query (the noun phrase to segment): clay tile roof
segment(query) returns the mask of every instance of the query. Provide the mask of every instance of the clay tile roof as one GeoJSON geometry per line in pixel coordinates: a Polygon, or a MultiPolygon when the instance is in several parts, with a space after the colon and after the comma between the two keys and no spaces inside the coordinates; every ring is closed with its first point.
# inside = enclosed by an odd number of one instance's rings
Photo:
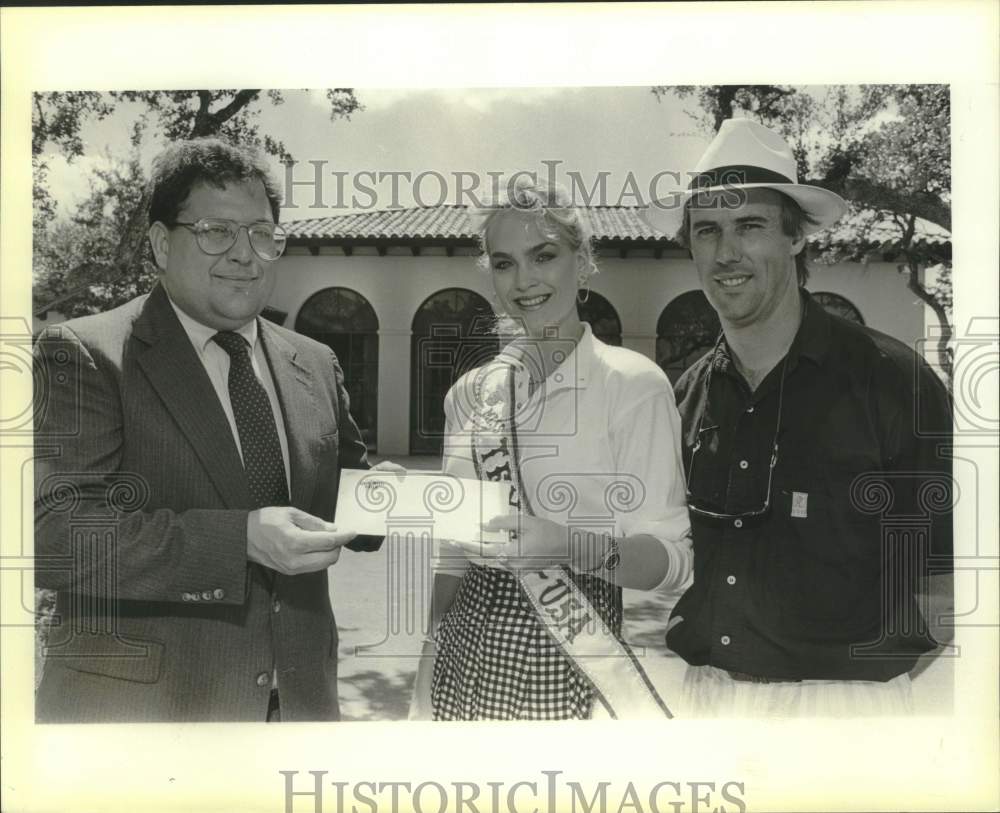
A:
{"type": "MultiPolygon", "coordinates": [[[[305,240],[340,241],[431,239],[471,241],[475,237],[465,206],[444,205],[435,207],[420,207],[370,211],[288,222],[284,224],[292,240],[305,240]]],[[[649,226],[640,218],[637,207],[594,206],[585,210],[590,220],[596,239],[600,241],[641,241],[668,242],[667,236],[649,226]]]]}
{"type": "MultiPolygon", "coordinates": [[[[369,211],[318,218],[291,221],[284,224],[292,241],[350,242],[431,240],[471,242],[475,237],[465,205],[431,206],[369,211]]],[[[646,242],[660,245],[675,244],[668,236],[646,224],[640,216],[638,207],[612,206],[593,206],[585,209],[597,242],[646,242]]],[[[900,230],[890,216],[863,209],[855,209],[833,227],[810,236],[809,243],[827,247],[840,245],[860,239],[872,246],[887,244],[899,238],[900,230]]],[[[931,244],[950,244],[951,236],[947,229],[925,220],[917,220],[916,241],[931,244]]]]}

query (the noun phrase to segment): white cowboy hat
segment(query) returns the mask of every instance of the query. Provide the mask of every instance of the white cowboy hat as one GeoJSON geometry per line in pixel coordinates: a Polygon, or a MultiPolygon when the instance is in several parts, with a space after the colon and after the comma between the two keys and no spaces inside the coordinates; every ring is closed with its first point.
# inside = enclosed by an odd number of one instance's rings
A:
{"type": "Polygon", "coordinates": [[[652,227],[673,237],[681,225],[684,206],[693,194],[736,189],[771,188],[792,198],[817,221],[817,225],[805,224],[804,233],[808,234],[830,226],[847,212],[847,204],[839,195],[821,187],[798,183],[796,161],[790,148],[780,135],[749,118],[726,119],[696,166],[688,189],[657,200],[641,211],[641,216],[652,227]]]}

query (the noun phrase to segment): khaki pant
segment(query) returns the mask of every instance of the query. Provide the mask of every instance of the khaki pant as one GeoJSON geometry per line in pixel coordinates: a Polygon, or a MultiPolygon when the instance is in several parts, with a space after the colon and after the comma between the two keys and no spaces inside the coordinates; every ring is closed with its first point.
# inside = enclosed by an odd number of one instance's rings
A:
{"type": "Polygon", "coordinates": [[[687,666],[678,716],[698,718],[711,717],[755,718],[822,717],[845,718],[868,716],[908,715],[914,712],[910,677],[905,673],[885,682],[873,681],[806,680],[795,682],[760,683],[733,679],[727,671],[709,666],[695,667],[687,666]]]}

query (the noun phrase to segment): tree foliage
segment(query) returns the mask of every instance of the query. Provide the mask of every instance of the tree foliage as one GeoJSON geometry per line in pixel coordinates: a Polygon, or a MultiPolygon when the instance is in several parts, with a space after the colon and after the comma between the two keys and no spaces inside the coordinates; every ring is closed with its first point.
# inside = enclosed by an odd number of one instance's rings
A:
{"type": "Polygon", "coordinates": [[[951,263],[950,240],[938,236],[951,230],[950,93],[947,85],[897,85],[829,86],[820,94],[789,86],[768,85],[728,86],[662,86],[651,89],[658,98],[669,95],[698,101],[695,117],[708,132],[716,132],[725,119],[742,116],[752,118],[781,133],[789,143],[797,160],[799,180],[833,190],[849,201],[851,210],[841,226],[828,232],[818,246],[822,262],[865,261],[873,256],[896,263],[900,272],[908,275],[908,288],[935,312],[942,329],[936,361],[949,379],[951,375],[951,263]],[[934,283],[927,284],[928,269],[934,269],[934,283]]]}
{"type": "Polygon", "coordinates": [[[126,301],[149,290],[156,276],[149,254],[148,241],[142,241],[133,260],[113,268],[108,260],[116,256],[122,236],[128,232],[132,215],[142,204],[146,180],[137,154],[125,161],[109,159],[109,166],[95,169],[90,180],[90,193],[70,217],[55,219],[47,224],[43,239],[36,238],[33,249],[34,299],[37,307],[51,307],[69,316],[98,312],[126,301]]]}
{"type": "MultiPolygon", "coordinates": [[[[148,137],[168,141],[206,136],[218,136],[257,148],[286,162],[292,158],[283,143],[261,129],[259,117],[264,106],[285,103],[281,90],[225,89],[219,90],[80,92],[47,92],[34,94],[33,106],[32,158],[33,162],[34,304],[36,314],[52,308],[71,316],[112,308],[148,288],[154,273],[149,266],[145,213],[148,203],[147,183],[135,154],[127,161],[110,160],[110,167],[93,173],[91,195],[68,220],[58,218],[49,186],[49,156],[55,150],[71,162],[85,155],[86,147],[81,133],[86,123],[105,120],[131,104],[138,112],[129,137],[135,151],[148,137]]],[[[363,109],[352,89],[327,89],[331,122],[343,118],[363,109]]]]}

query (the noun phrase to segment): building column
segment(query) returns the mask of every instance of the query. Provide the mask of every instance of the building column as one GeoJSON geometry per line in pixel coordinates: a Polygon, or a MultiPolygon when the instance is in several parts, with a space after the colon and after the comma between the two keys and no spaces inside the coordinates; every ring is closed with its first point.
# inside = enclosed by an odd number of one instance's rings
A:
{"type": "Polygon", "coordinates": [[[410,390],[411,374],[410,367],[412,330],[379,329],[378,431],[377,452],[382,457],[406,456],[409,452],[410,410],[410,390]]]}

